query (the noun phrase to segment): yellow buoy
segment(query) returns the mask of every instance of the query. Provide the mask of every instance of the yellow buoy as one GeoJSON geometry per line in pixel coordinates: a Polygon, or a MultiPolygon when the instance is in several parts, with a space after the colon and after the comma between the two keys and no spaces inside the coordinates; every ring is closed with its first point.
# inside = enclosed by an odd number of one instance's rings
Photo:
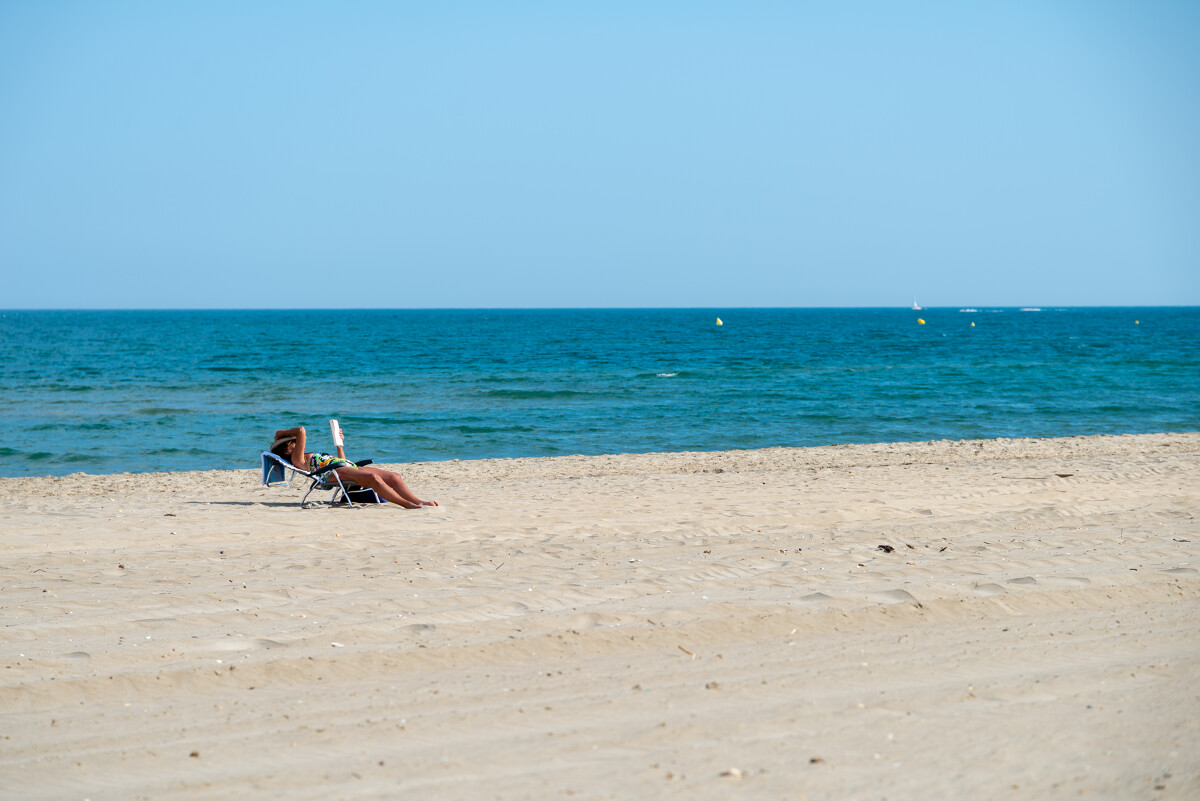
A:
{"type": "Polygon", "coordinates": [[[723,325],[723,322],[720,317],[716,318],[716,325],[721,326],[723,325]]]}
{"type": "Polygon", "coordinates": [[[975,327],[975,323],[973,322],[971,322],[970,325],[971,327],[975,327]]]}
{"type": "Polygon", "coordinates": [[[1140,325],[1140,321],[1139,320],[1135,320],[1135,325],[1140,325]]]}
{"type": "Polygon", "coordinates": [[[922,318],[918,318],[917,322],[919,323],[917,324],[923,325],[925,324],[925,320],[922,318]]]}

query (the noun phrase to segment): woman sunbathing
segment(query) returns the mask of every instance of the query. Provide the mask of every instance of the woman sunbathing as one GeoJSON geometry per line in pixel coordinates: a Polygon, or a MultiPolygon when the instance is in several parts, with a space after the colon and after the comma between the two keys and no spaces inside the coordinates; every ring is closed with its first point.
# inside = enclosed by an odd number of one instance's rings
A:
{"type": "Polygon", "coordinates": [[[436,501],[424,501],[416,497],[397,473],[373,467],[358,467],[352,462],[346,459],[342,444],[336,446],[336,456],[324,453],[305,453],[306,432],[302,426],[276,431],[271,451],[282,458],[289,460],[296,467],[310,473],[330,465],[343,483],[353,483],[373,490],[384,500],[407,509],[438,505],[436,501]]]}

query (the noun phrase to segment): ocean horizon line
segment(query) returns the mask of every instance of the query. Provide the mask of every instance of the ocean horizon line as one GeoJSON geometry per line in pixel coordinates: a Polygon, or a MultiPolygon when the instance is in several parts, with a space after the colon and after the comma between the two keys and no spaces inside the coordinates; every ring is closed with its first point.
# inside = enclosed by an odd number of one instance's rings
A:
{"type": "Polygon", "coordinates": [[[1063,310],[1119,309],[1200,309],[1200,304],[1071,305],[1067,304],[974,304],[926,305],[917,310],[905,305],[887,306],[663,306],[573,306],[487,307],[483,306],[409,307],[354,307],[350,306],[310,307],[60,307],[0,308],[0,314],[27,312],[318,312],[343,311],[393,312],[511,311],[738,311],[761,310],[786,311],[859,311],[1012,310],[1048,311],[1063,310]]]}

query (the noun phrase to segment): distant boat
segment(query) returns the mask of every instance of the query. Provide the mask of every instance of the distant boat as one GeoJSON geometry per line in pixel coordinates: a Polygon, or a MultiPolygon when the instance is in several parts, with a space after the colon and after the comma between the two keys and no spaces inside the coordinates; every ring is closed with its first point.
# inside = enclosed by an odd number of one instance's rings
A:
{"type": "Polygon", "coordinates": [[[975,308],[965,307],[967,308],[962,308],[958,311],[965,313],[975,313],[979,311],[975,308]]]}
{"type": "Polygon", "coordinates": [[[913,302],[911,308],[914,311],[921,311],[922,307],[918,304],[916,299],[914,295],[913,302]]]}
{"type": "Polygon", "coordinates": [[[1037,307],[1023,307],[1019,310],[1025,312],[1039,312],[1043,310],[1037,307]]]}

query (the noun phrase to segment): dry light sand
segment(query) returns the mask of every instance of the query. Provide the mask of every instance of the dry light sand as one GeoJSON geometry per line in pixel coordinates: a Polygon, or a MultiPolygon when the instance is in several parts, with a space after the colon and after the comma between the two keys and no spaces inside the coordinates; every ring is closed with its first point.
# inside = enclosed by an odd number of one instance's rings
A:
{"type": "Polygon", "coordinates": [[[407,512],[388,507],[300,509],[298,488],[261,488],[256,470],[0,480],[0,797],[7,799],[409,798],[418,799],[684,798],[811,799],[1198,799],[1200,786],[1200,433],[1135,436],[892,444],[735,452],[430,463],[398,467],[419,495],[440,500],[441,508],[407,512]]]}

